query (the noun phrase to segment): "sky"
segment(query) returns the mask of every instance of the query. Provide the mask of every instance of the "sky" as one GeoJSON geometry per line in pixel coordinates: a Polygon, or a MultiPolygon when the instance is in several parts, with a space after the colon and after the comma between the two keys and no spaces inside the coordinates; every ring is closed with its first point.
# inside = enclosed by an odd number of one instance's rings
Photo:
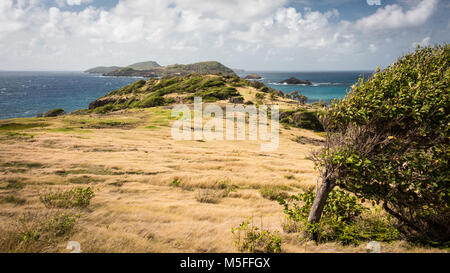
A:
{"type": "Polygon", "coordinates": [[[136,62],[153,60],[163,65],[215,60],[229,67],[249,70],[294,71],[360,70],[374,70],[377,66],[386,67],[402,55],[412,51],[419,45],[424,46],[448,42],[450,37],[450,0],[238,0],[0,0],[0,70],[62,70],[79,71],[101,65],[116,65],[125,66],[136,62]]]}

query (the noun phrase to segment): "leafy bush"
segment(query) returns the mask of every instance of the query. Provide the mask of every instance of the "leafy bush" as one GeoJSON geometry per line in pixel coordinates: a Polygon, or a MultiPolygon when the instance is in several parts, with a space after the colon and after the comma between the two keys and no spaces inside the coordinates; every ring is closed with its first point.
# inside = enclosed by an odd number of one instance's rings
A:
{"type": "Polygon", "coordinates": [[[59,215],[55,215],[48,219],[44,227],[45,231],[51,236],[52,236],[56,237],[65,235],[71,232],[74,226],[76,221],[79,216],[74,215],[70,213],[64,213],[59,215]]]}
{"type": "Polygon", "coordinates": [[[281,246],[281,239],[278,232],[272,232],[266,229],[259,228],[252,223],[252,218],[248,218],[248,220],[242,222],[240,226],[236,228],[232,228],[232,234],[236,237],[235,244],[239,251],[247,252],[252,253],[279,253],[282,251],[281,246]]]}
{"type": "Polygon", "coordinates": [[[309,111],[302,109],[298,109],[296,110],[292,110],[284,111],[280,113],[280,122],[287,125],[291,125],[295,127],[300,128],[312,130],[320,132],[324,130],[323,126],[319,119],[317,112],[313,111],[309,111]]]}
{"type": "Polygon", "coordinates": [[[48,208],[70,208],[79,207],[83,208],[88,206],[91,200],[95,195],[90,187],[85,188],[77,187],[70,190],[62,192],[50,193],[40,195],[40,201],[48,208]]]}
{"type": "Polygon", "coordinates": [[[365,81],[361,78],[343,99],[333,102],[322,117],[327,130],[326,147],[318,156],[317,163],[325,179],[322,184],[340,187],[354,193],[359,197],[382,203],[384,209],[401,222],[399,230],[413,240],[434,244],[450,244],[450,170],[449,165],[450,113],[449,109],[450,53],[448,44],[441,46],[419,48],[414,52],[404,56],[383,71],[377,70],[373,77],[365,81]]]}
{"type": "Polygon", "coordinates": [[[65,113],[64,109],[60,108],[57,108],[46,112],[42,114],[41,115],[41,116],[46,117],[54,117],[62,115],[66,114],[65,113]]]}
{"type": "Polygon", "coordinates": [[[357,197],[351,195],[341,190],[337,189],[331,192],[325,205],[322,217],[320,222],[315,224],[307,223],[308,215],[315,198],[315,192],[311,189],[292,197],[287,201],[282,198],[278,198],[278,202],[284,206],[284,211],[287,216],[287,221],[284,225],[285,232],[296,232],[301,231],[307,236],[312,233],[318,233],[318,237],[320,241],[337,241],[343,244],[358,244],[363,240],[391,241],[397,239],[399,235],[397,230],[393,227],[389,217],[387,218],[365,207],[358,201],[357,197]]]}

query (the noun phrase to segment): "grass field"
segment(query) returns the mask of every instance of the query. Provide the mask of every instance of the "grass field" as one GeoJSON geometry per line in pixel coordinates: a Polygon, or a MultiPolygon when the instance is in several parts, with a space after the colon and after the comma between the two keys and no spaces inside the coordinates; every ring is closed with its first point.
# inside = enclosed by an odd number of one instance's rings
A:
{"type": "MultiPolygon", "coordinates": [[[[237,252],[231,229],[250,216],[262,227],[280,231],[284,252],[365,252],[365,243],[358,247],[344,246],[333,243],[317,245],[313,243],[301,243],[294,234],[283,233],[281,226],[284,220],[282,206],[261,194],[269,188],[292,195],[316,184],[317,173],[309,156],[321,138],[317,133],[307,130],[281,127],[279,149],[273,152],[260,152],[260,142],[248,141],[175,141],[171,138],[171,123],[170,110],[162,107],[118,112],[102,115],[70,115],[52,118],[25,118],[0,121],[0,252],[66,252],[67,241],[79,241],[83,252],[237,252]],[[62,192],[76,187],[89,187],[96,193],[88,207],[48,208],[39,198],[44,194],[62,192]],[[312,139],[311,144],[300,144],[295,139],[312,139]],[[55,216],[66,215],[55,220],[55,216]]],[[[439,249],[419,248],[402,241],[382,245],[383,252],[435,252],[439,249]]]]}

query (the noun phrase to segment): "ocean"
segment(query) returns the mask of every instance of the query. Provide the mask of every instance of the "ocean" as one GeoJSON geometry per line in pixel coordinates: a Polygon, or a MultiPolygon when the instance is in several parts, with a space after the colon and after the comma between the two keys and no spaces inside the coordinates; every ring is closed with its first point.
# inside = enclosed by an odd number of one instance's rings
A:
{"type": "MultiPolygon", "coordinates": [[[[138,80],[140,78],[130,77],[107,77],[79,72],[24,72],[0,71],[0,119],[23,117],[34,117],[38,114],[56,108],[62,108],[67,112],[87,108],[90,102],[108,93],[138,80]]],[[[246,71],[237,75],[244,77],[252,73],[257,73],[262,77],[261,81],[268,86],[288,93],[296,90],[307,97],[310,103],[321,99],[326,101],[343,97],[351,85],[356,82],[359,76],[369,77],[373,72],[365,71],[323,72],[280,72],[258,71],[246,71]],[[308,80],[312,82],[313,86],[291,85],[282,85],[277,83],[291,77],[295,77],[302,80],[308,80]]]]}
{"type": "Polygon", "coordinates": [[[238,74],[239,76],[244,77],[255,72],[263,78],[257,81],[263,82],[266,86],[283,91],[285,93],[289,93],[293,91],[297,91],[308,98],[308,102],[312,102],[322,100],[328,102],[333,99],[341,98],[345,96],[347,90],[357,81],[359,77],[363,77],[366,79],[373,75],[373,71],[351,71],[319,72],[279,72],[257,71],[246,71],[238,74]],[[279,82],[292,77],[302,80],[309,80],[312,84],[311,86],[301,85],[288,85],[280,84],[279,82]]]}

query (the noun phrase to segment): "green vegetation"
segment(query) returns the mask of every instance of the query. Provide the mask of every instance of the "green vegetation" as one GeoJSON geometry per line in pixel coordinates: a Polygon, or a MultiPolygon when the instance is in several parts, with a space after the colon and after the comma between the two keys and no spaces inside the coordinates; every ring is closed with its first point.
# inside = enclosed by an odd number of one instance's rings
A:
{"type": "Polygon", "coordinates": [[[38,114],[37,117],[54,117],[64,115],[65,113],[64,109],[60,108],[55,108],[57,109],[50,110],[44,113],[38,114]]]}
{"type": "Polygon", "coordinates": [[[352,244],[358,245],[362,241],[368,241],[372,240],[389,242],[394,240],[399,239],[399,232],[393,226],[392,217],[381,215],[379,209],[369,209],[359,202],[357,197],[351,195],[341,190],[335,190],[330,193],[324,208],[322,217],[320,222],[315,224],[307,223],[308,215],[315,198],[314,190],[310,189],[305,192],[291,197],[287,201],[283,198],[278,198],[278,202],[284,206],[284,211],[287,216],[287,220],[283,227],[286,232],[291,232],[300,233],[300,237],[306,235],[306,239],[310,233],[318,233],[318,242],[337,241],[345,245],[352,244]]]}
{"type": "Polygon", "coordinates": [[[300,128],[312,130],[320,132],[324,130],[323,126],[318,117],[318,113],[315,111],[310,111],[300,108],[296,110],[289,110],[280,112],[280,122],[283,124],[300,128]]]}
{"type": "Polygon", "coordinates": [[[1,187],[4,189],[12,189],[19,190],[24,188],[25,187],[25,183],[24,185],[23,180],[25,179],[21,178],[10,178],[6,179],[6,181],[7,183],[5,187],[1,187]]]}
{"type": "Polygon", "coordinates": [[[201,203],[208,203],[215,204],[219,202],[219,197],[220,197],[217,193],[217,192],[211,189],[202,189],[198,191],[196,196],[196,200],[201,203]]]}
{"type": "Polygon", "coordinates": [[[232,232],[235,237],[235,244],[238,250],[243,252],[254,253],[279,253],[282,251],[281,246],[282,242],[278,232],[272,232],[266,229],[264,229],[253,224],[253,220],[254,219],[250,218],[243,222],[242,222],[240,226],[236,228],[232,228],[232,232]]]}
{"type": "Polygon", "coordinates": [[[126,66],[135,70],[146,70],[158,67],[160,67],[160,66],[157,62],[153,61],[145,61],[147,62],[142,62],[136,63],[128,66],[126,66]]]}
{"type": "Polygon", "coordinates": [[[192,102],[194,97],[201,97],[205,101],[211,102],[219,100],[223,100],[239,96],[239,92],[232,85],[235,80],[235,76],[208,76],[197,74],[191,74],[186,76],[170,77],[163,78],[159,80],[151,79],[147,81],[141,80],[115,91],[111,92],[105,96],[91,103],[89,107],[94,113],[103,113],[130,108],[146,108],[166,105],[174,102],[173,98],[168,98],[167,95],[174,94],[184,97],[185,102],[192,102]]]}
{"type": "Polygon", "coordinates": [[[50,246],[55,246],[60,240],[66,240],[72,234],[76,220],[81,216],[66,212],[59,212],[48,214],[40,214],[33,212],[28,212],[18,218],[15,226],[8,230],[0,230],[0,252],[24,252],[28,253],[41,252],[50,246]]]}
{"type": "MultiPolygon", "coordinates": [[[[364,82],[362,78],[342,100],[334,101],[322,116],[327,133],[325,148],[317,156],[316,162],[321,171],[323,179],[322,188],[317,199],[318,204],[326,200],[329,191],[336,185],[353,193],[358,197],[381,203],[384,209],[399,221],[399,230],[410,239],[434,245],[450,245],[450,180],[449,165],[450,151],[449,147],[450,131],[449,91],[450,71],[450,49],[447,45],[419,48],[414,52],[404,56],[383,71],[377,70],[373,77],[364,82]]],[[[320,218],[320,205],[317,210],[311,211],[311,223],[317,222],[320,218]]]]}
{"type": "Polygon", "coordinates": [[[191,64],[186,65],[180,64],[170,65],[166,67],[166,70],[179,72],[188,71],[188,73],[211,74],[218,74],[220,73],[226,75],[234,75],[234,71],[218,62],[214,61],[209,61],[207,62],[202,62],[191,64]]]}
{"type": "Polygon", "coordinates": [[[260,189],[259,191],[262,197],[271,200],[276,200],[280,197],[283,198],[287,198],[288,196],[289,195],[280,188],[281,187],[273,186],[265,186],[261,188],[260,189]]]}
{"type": "Polygon", "coordinates": [[[0,126],[0,131],[12,131],[25,130],[35,128],[42,128],[50,125],[46,123],[39,123],[35,122],[31,123],[23,123],[9,122],[7,123],[1,123],[0,126]]]}
{"type": "Polygon", "coordinates": [[[84,188],[78,187],[67,191],[50,193],[40,195],[40,201],[48,208],[70,208],[79,207],[83,208],[89,205],[91,200],[95,195],[90,187],[84,188]]]}
{"type": "Polygon", "coordinates": [[[3,198],[3,201],[7,203],[11,203],[17,205],[22,205],[26,203],[26,199],[17,197],[13,195],[9,195],[9,196],[3,198]]]}

